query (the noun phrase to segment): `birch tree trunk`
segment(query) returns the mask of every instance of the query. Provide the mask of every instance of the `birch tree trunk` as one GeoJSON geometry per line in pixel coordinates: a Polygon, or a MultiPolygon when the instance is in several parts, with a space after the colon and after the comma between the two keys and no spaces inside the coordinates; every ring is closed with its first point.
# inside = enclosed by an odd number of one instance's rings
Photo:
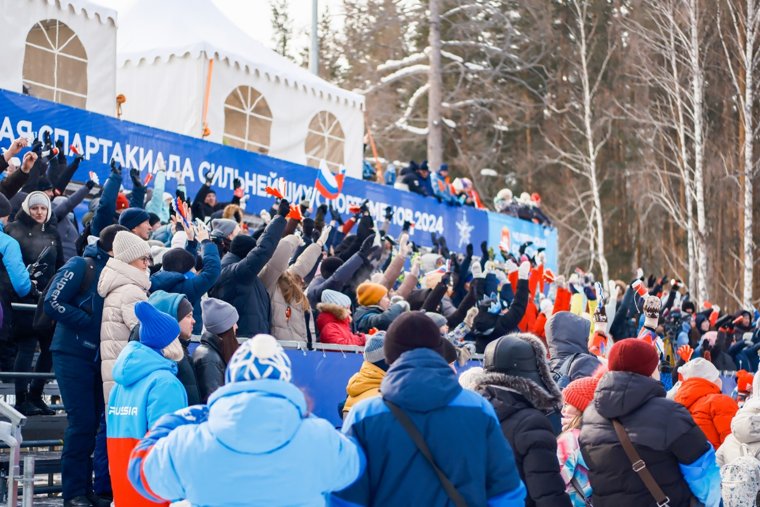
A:
{"type": "Polygon", "coordinates": [[[443,149],[441,112],[443,91],[441,57],[440,9],[439,0],[429,0],[429,41],[430,49],[429,53],[428,88],[428,116],[427,153],[428,165],[432,171],[437,171],[442,162],[442,153],[443,149]]]}

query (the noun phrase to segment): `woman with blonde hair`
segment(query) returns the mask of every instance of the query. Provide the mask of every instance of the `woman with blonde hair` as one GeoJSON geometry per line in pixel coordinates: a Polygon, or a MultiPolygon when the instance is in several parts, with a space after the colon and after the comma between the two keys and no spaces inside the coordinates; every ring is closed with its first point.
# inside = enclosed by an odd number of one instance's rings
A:
{"type": "Polygon", "coordinates": [[[562,425],[563,432],[559,435],[557,445],[557,455],[560,465],[560,474],[565,483],[566,491],[570,498],[574,507],[585,507],[589,505],[592,491],[588,476],[588,470],[581,453],[579,439],[584,411],[592,401],[599,378],[595,377],[584,377],[571,382],[563,392],[562,425]]]}
{"type": "Polygon", "coordinates": [[[308,333],[305,315],[309,312],[311,308],[304,289],[304,280],[318,262],[324,244],[328,237],[330,228],[325,226],[319,239],[307,247],[292,265],[288,266],[288,263],[301,243],[301,238],[295,235],[286,236],[278,244],[274,253],[269,261],[259,274],[259,278],[264,285],[271,299],[271,334],[279,340],[307,342],[308,333]]]}

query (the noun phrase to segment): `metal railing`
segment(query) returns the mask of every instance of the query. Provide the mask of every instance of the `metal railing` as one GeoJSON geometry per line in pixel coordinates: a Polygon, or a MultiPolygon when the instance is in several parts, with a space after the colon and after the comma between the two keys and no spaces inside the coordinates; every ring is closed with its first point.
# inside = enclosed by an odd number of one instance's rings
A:
{"type": "MultiPolygon", "coordinates": [[[[7,507],[17,507],[18,503],[18,486],[20,471],[20,454],[22,439],[21,428],[26,422],[27,418],[5,401],[0,400],[0,414],[10,421],[0,421],[0,440],[8,446],[10,450],[7,481],[6,482],[6,503],[7,507]]],[[[32,506],[33,486],[31,495],[24,493],[24,506],[32,506]]],[[[31,468],[34,468],[33,462],[34,458],[30,456],[25,458],[24,464],[26,468],[28,457],[32,460],[31,468]]]]}

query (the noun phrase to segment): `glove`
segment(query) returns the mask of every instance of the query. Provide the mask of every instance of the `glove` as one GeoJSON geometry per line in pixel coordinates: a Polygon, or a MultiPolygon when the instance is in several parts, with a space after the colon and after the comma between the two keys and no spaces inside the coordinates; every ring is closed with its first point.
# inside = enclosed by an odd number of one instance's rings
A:
{"type": "Polygon", "coordinates": [[[501,302],[497,301],[492,301],[489,306],[487,312],[488,310],[488,313],[493,315],[497,315],[501,312],[502,308],[501,302]]]}
{"type": "Polygon", "coordinates": [[[554,306],[550,298],[543,298],[539,304],[540,312],[544,314],[548,318],[552,316],[554,306]]]}
{"type": "Polygon", "coordinates": [[[141,180],[140,175],[140,171],[137,169],[130,169],[129,173],[130,177],[131,180],[133,184],[133,188],[136,189],[144,187],[143,183],[141,180]]]}
{"type": "Polygon", "coordinates": [[[259,213],[259,217],[263,220],[263,222],[268,225],[272,218],[269,212],[265,210],[263,210],[259,213]]]}
{"type": "Polygon", "coordinates": [[[466,247],[466,256],[468,257],[472,257],[474,252],[474,248],[471,242],[466,247]]]}
{"type": "Polygon", "coordinates": [[[528,280],[529,276],[530,276],[531,266],[530,262],[525,261],[520,264],[518,271],[518,279],[523,280],[528,280]]]}
{"type": "Polygon", "coordinates": [[[375,234],[371,234],[364,240],[358,252],[360,256],[365,262],[369,262],[373,246],[374,246],[375,234]]]}
{"type": "Polygon", "coordinates": [[[661,305],[661,302],[659,298],[655,296],[645,296],[643,306],[643,311],[645,315],[645,321],[644,326],[653,329],[657,327],[661,305]]]}
{"type": "Polygon", "coordinates": [[[736,372],[737,382],[737,391],[746,393],[751,391],[754,377],[753,373],[750,373],[745,370],[740,370],[736,372]]]}
{"type": "Polygon", "coordinates": [[[583,290],[588,300],[593,301],[597,300],[597,295],[592,287],[588,286],[585,286],[583,290]]]}
{"type": "Polygon", "coordinates": [[[471,266],[471,270],[472,274],[475,279],[479,278],[483,276],[482,267],[480,263],[481,262],[473,262],[471,266]]]}
{"type": "Polygon", "coordinates": [[[384,211],[385,211],[384,215],[385,221],[391,221],[394,215],[392,206],[387,206],[384,211]]]}
{"type": "Polygon", "coordinates": [[[112,173],[117,174],[115,175],[121,176],[122,172],[122,169],[120,164],[113,159],[112,159],[110,163],[110,165],[112,173]]]}
{"type": "Polygon", "coordinates": [[[597,306],[597,307],[594,313],[595,330],[605,333],[607,332],[607,328],[608,318],[606,312],[605,306],[601,304],[597,306]]]}
{"type": "Polygon", "coordinates": [[[694,349],[688,345],[682,345],[677,349],[677,353],[680,358],[685,362],[690,361],[694,351],[694,349]]]}
{"type": "Polygon", "coordinates": [[[92,190],[92,189],[96,184],[96,182],[91,179],[89,179],[85,184],[85,186],[89,189],[87,190],[92,190]]]}
{"type": "Polygon", "coordinates": [[[204,180],[206,185],[210,186],[213,180],[214,173],[211,169],[210,170],[206,172],[204,176],[204,180]]]}
{"type": "Polygon", "coordinates": [[[278,205],[278,215],[283,217],[287,217],[290,212],[290,203],[286,200],[288,199],[282,199],[278,205]]]}
{"type": "Polygon", "coordinates": [[[403,312],[407,312],[410,310],[410,306],[408,302],[406,300],[402,300],[394,304],[394,306],[400,306],[403,310],[403,312]]]}
{"type": "Polygon", "coordinates": [[[474,325],[474,321],[479,311],[477,307],[473,305],[473,307],[469,309],[463,321],[468,328],[472,329],[474,325]]]}

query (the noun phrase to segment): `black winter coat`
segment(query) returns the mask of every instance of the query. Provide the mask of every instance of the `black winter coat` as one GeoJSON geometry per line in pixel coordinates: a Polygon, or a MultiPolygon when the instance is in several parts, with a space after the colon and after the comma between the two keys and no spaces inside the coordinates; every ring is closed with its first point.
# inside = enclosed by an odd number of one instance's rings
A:
{"type": "Polygon", "coordinates": [[[555,408],[561,401],[559,390],[549,393],[535,382],[525,378],[491,372],[477,375],[471,380],[475,383],[474,389],[493,405],[503,433],[513,450],[519,474],[527,489],[525,507],[571,507],[571,502],[565,491],[565,484],[560,474],[560,469],[557,457],[557,445],[556,436],[546,412],[555,408]]]}
{"type": "Polygon", "coordinates": [[[198,386],[201,402],[205,404],[212,393],[224,384],[224,379],[226,364],[222,355],[222,339],[218,336],[204,330],[201,340],[201,344],[196,348],[192,359],[198,386]]]}
{"type": "Polygon", "coordinates": [[[599,381],[594,400],[584,413],[580,439],[581,451],[589,470],[589,476],[593,491],[594,507],[652,507],[657,504],[635,472],[620,443],[610,419],[617,418],[626,429],[633,444],[648,468],[670,500],[670,507],[688,507],[692,494],[679,468],[679,463],[690,464],[707,452],[710,444],[685,407],[666,398],[663,386],[659,381],[633,373],[623,372],[609,372],[599,381]]]}
{"type": "Polygon", "coordinates": [[[18,241],[21,249],[24,264],[28,266],[36,261],[46,247],[52,247],[45,261],[47,265],[43,275],[37,282],[37,286],[40,291],[44,288],[64,262],[64,258],[61,240],[57,230],[56,223],[51,211],[47,222],[43,224],[36,223],[24,210],[19,210],[16,216],[16,220],[6,226],[5,232],[18,241]]]}
{"type": "Polygon", "coordinates": [[[214,288],[210,291],[209,295],[222,300],[234,306],[239,314],[238,329],[238,336],[247,337],[252,337],[258,334],[269,334],[271,325],[270,321],[271,307],[269,295],[265,287],[258,277],[259,273],[270,259],[273,254],[285,228],[286,221],[284,217],[278,216],[271,221],[258,241],[257,245],[242,259],[231,252],[226,253],[221,262],[222,270],[214,288]]]}

